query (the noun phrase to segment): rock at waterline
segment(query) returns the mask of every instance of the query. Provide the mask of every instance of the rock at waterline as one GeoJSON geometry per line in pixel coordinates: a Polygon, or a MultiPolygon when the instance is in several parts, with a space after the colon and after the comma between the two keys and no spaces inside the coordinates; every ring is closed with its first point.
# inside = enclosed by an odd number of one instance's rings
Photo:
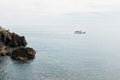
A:
{"type": "Polygon", "coordinates": [[[86,32],[82,32],[81,30],[79,31],[75,31],[74,34],[86,34],[86,32]]]}
{"type": "Polygon", "coordinates": [[[11,58],[17,60],[21,60],[34,59],[35,58],[35,54],[36,54],[35,50],[32,49],[34,48],[25,47],[27,48],[21,47],[18,48],[12,51],[11,58]]]}
{"type": "Polygon", "coordinates": [[[32,49],[34,48],[26,47],[27,43],[24,36],[19,36],[19,35],[15,33],[11,33],[10,31],[5,29],[0,26],[0,56],[7,56],[5,55],[11,56],[12,59],[19,60],[23,60],[34,59],[35,58],[35,54],[36,54],[35,50],[32,49]]]}

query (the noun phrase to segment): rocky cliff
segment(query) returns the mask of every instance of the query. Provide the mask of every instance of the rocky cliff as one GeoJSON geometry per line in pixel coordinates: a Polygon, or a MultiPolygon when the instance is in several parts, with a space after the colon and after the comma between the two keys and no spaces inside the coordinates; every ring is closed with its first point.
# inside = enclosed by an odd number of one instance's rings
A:
{"type": "Polygon", "coordinates": [[[35,55],[36,53],[34,49],[29,47],[25,47],[27,46],[27,43],[24,36],[21,36],[15,33],[9,32],[11,31],[4,29],[6,28],[2,28],[0,25],[0,56],[7,56],[5,55],[10,56],[11,56],[12,59],[20,60],[24,60],[33,59],[35,58],[35,55]]]}

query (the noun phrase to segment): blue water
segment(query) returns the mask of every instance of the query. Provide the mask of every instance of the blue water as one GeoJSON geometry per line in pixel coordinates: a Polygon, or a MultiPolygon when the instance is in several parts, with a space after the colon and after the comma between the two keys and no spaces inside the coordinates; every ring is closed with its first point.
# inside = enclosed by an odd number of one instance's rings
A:
{"type": "Polygon", "coordinates": [[[86,30],[86,34],[74,34],[74,31],[70,33],[71,29],[67,32],[61,30],[57,32],[58,31],[49,31],[42,30],[44,31],[39,30],[35,30],[31,28],[30,30],[25,29],[23,30],[19,30],[23,28],[12,28],[12,30],[17,32],[22,35],[25,35],[26,38],[28,43],[29,43],[28,46],[32,47],[36,50],[37,54],[35,59],[33,60],[22,62],[15,61],[6,56],[7,57],[0,57],[0,80],[119,80],[120,78],[120,51],[119,44],[120,46],[120,39],[119,32],[116,32],[117,28],[115,31],[114,29],[102,31],[96,28],[97,29],[84,29],[86,30]]]}

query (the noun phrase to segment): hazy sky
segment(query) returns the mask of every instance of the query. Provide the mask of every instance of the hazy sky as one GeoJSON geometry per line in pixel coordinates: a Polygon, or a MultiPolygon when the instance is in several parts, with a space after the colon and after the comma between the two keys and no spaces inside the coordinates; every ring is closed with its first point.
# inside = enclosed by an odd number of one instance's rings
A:
{"type": "Polygon", "coordinates": [[[99,24],[104,25],[102,24],[108,25],[106,24],[120,25],[119,23],[120,17],[120,0],[0,0],[0,24],[3,25],[45,25],[69,25],[87,25],[94,24],[98,25],[99,24]]]}

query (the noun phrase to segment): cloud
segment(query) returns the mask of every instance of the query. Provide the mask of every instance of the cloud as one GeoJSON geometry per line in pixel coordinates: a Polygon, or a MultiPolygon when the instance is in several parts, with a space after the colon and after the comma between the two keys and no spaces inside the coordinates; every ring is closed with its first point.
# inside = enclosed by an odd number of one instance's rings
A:
{"type": "Polygon", "coordinates": [[[90,18],[92,18],[88,16],[90,16],[94,17],[94,15],[103,15],[104,13],[115,12],[120,12],[120,8],[119,10],[120,5],[120,1],[118,0],[0,0],[0,18],[3,20],[0,22],[4,23],[21,24],[26,23],[30,24],[28,23],[36,24],[42,22],[46,24],[50,21],[45,21],[48,20],[54,20],[51,22],[55,22],[57,21],[61,22],[65,20],[63,19],[66,18],[66,22],[68,19],[72,19],[68,21],[71,21],[72,23],[73,16],[74,14],[76,18],[80,16],[86,17],[90,18]],[[59,17],[63,16],[62,17],[62,18],[59,17]],[[49,19],[52,18],[54,19],[49,19]],[[69,16],[70,18],[68,18],[69,16]],[[37,22],[34,22],[35,21],[37,22]]]}
{"type": "Polygon", "coordinates": [[[20,12],[28,13],[30,12],[32,13],[33,12],[41,14],[55,14],[53,15],[57,14],[70,13],[76,13],[80,12],[78,13],[87,12],[100,12],[115,11],[119,10],[120,5],[120,1],[118,0],[1,0],[0,3],[0,11],[5,12],[17,12],[15,13],[20,12]]]}

